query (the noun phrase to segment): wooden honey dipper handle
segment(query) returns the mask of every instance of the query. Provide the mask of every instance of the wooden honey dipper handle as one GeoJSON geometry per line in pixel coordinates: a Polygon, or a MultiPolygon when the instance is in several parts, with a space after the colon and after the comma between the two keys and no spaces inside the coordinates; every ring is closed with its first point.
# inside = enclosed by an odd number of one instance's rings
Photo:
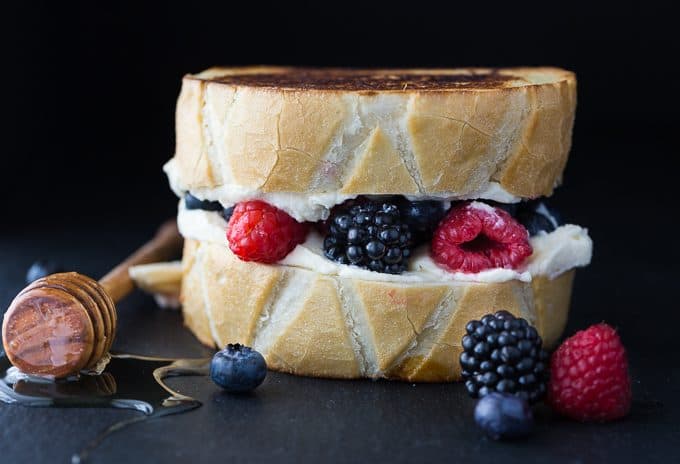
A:
{"type": "Polygon", "coordinates": [[[133,290],[134,285],[128,274],[129,268],[134,265],[167,260],[180,251],[182,242],[175,221],[169,221],[161,226],[154,238],[139,249],[108,273],[98,282],[84,275],[74,272],[53,274],[39,279],[30,284],[15,297],[3,318],[2,331],[4,349],[9,360],[22,371],[31,374],[52,376],[58,378],[67,377],[94,368],[110,349],[116,333],[117,313],[114,303],[120,300],[133,290]]]}
{"type": "Polygon", "coordinates": [[[134,283],[129,275],[129,268],[136,265],[144,264],[169,260],[181,250],[182,240],[177,228],[176,221],[170,220],[162,225],[158,230],[154,238],[145,244],[104,276],[99,281],[99,283],[114,302],[118,302],[131,292],[134,288],[134,283]]]}

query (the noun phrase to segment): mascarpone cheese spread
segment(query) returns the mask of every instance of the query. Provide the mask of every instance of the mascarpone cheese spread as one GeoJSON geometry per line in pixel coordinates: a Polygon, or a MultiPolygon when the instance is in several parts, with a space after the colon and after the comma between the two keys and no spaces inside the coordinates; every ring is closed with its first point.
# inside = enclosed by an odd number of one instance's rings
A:
{"type": "MultiPolygon", "coordinates": [[[[190,189],[190,193],[201,200],[218,201],[225,207],[229,207],[239,202],[247,200],[262,200],[284,211],[300,222],[306,221],[313,222],[324,220],[329,216],[331,208],[349,199],[355,198],[359,195],[349,195],[336,192],[324,193],[262,192],[258,190],[232,184],[211,188],[190,189]]],[[[445,201],[472,199],[483,199],[497,201],[503,203],[517,203],[522,199],[514,196],[501,187],[498,183],[490,182],[485,188],[467,195],[445,194],[434,196],[405,196],[412,200],[416,199],[421,200],[429,199],[445,201]]],[[[166,163],[163,168],[168,177],[171,188],[180,199],[188,189],[182,185],[177,164],[174,158],[166,163]]]]}
{"type": "MultiPolygon", "coordinates": [[[[367,280],[398,282],[433,282],[450,281],[473,282],[503,282],[513,280],[530,282],[533,276],[545,276],[552,279],[572,268],[585,266],[590,263],[592,252],[592,241],[588,235],[587,230],[576,225],[569,224],[561,226],[549,233],[543,232],[530,238],[533,253],[521,269],[517,270],[500,268],[490,269],[471,274],[458,272],[452,273],[438,266],[429,255],[429,246],[425,245],[415,250],[410,262],[408,271],[398,275],[374,272],[349,265],[343,265],[327,259],[323,254],[323,238],[314,231],[310,232],[305,242],[299,245],[277,264],[313,270],[322,274],[367,280]]],[[[180,200],[178,219],[178,227],[184,237],[227,246],[226,231],[226,223],[219,213],[200,210],[187,210],[180,200]]]]}

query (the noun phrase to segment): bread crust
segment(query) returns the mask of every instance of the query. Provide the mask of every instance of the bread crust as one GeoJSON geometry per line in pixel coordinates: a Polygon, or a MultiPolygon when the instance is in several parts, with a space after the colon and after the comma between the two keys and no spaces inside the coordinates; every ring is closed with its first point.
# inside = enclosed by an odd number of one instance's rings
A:
{"type": "Polygon", "coordinates": [[[494,311],[504,309],[524,318],[537,327],[547,347],[554,346],[561,335],[567,316],[574,272],[570,270],[553,280],[538,276],[530,283],[511,281],[499,283],[444,282],[438,283],[403,283],[370,281],[326,275],[300,268],[240,261],[226,246],[189,239],[185,242],[181,296],[186,324],[202,343],[218,347],[237,342],[252,346],[264,355],[270,369],[306,376],[338,378],[390,378],[414,382],[439,382],[460,380],[459,358],[465,323],[494,311]]]}
{"type": "Polygon", "coordinates": [[[214,68],[184,78],[176,109],[176,157],[180,177],[177,181],[183,190],[209,189],[228,184],[263,192],[287,192],[361,194],[407,194],[421,196],[470,196],[496,182],[513,195],[527,199],[551,194],[560,181],[570,148],[576,101],[576,79],[574,73],[556,68],[397,70],[301,70],[293,68],[254,67],[250,68],[214,68]]]}

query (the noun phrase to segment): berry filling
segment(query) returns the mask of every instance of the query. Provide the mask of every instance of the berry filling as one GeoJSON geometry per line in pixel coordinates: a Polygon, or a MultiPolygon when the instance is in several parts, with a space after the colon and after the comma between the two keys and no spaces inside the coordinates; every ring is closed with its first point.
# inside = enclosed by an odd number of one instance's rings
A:
{"type": "Polygon", "coordinates": [[[538,199],[517,204],[505,204],[493,202],[455,202],[451,210],[449,201],[426,200],[412,201],[400,195],[379,195],[348,200],[332,208],[328,220],[312,223],[300,223],[282,210],[260,200],[247,201],[225,208],[218,202],[199,199],[187,192],[184,198],[185,208],[218,212],[228,223],[228,242],[233,252],[243,260],[267,263],[274,263],[284,258],[299,244],[304,242],[309,225],[314,226],[323,237],[323,253],[329,260],[381,273],[400,274],[407,270],[414,248],[429,243],[434,262],[451,272],[475,273],[492,268],[518,269],[532,252],[528,237],[553,231],[561,224],[558,213],[538,199]]]}

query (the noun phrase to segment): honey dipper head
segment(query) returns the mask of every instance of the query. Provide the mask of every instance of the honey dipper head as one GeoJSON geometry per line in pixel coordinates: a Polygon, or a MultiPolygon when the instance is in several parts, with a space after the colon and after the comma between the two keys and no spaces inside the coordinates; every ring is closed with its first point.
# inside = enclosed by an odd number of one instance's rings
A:
{"type": "Polygon", "coordinates": [[[12,302],[4,317],[2,331],[4,348],[9,360],[23,372],[36,375],[47,375],[61,378],[76,374],[84,369],[92,368],[109,350],[113,341],[116,325],[115,305],[100,285],[89,277],[74,272],[54,274],[37,280],[24,289],[12,302]]]}

